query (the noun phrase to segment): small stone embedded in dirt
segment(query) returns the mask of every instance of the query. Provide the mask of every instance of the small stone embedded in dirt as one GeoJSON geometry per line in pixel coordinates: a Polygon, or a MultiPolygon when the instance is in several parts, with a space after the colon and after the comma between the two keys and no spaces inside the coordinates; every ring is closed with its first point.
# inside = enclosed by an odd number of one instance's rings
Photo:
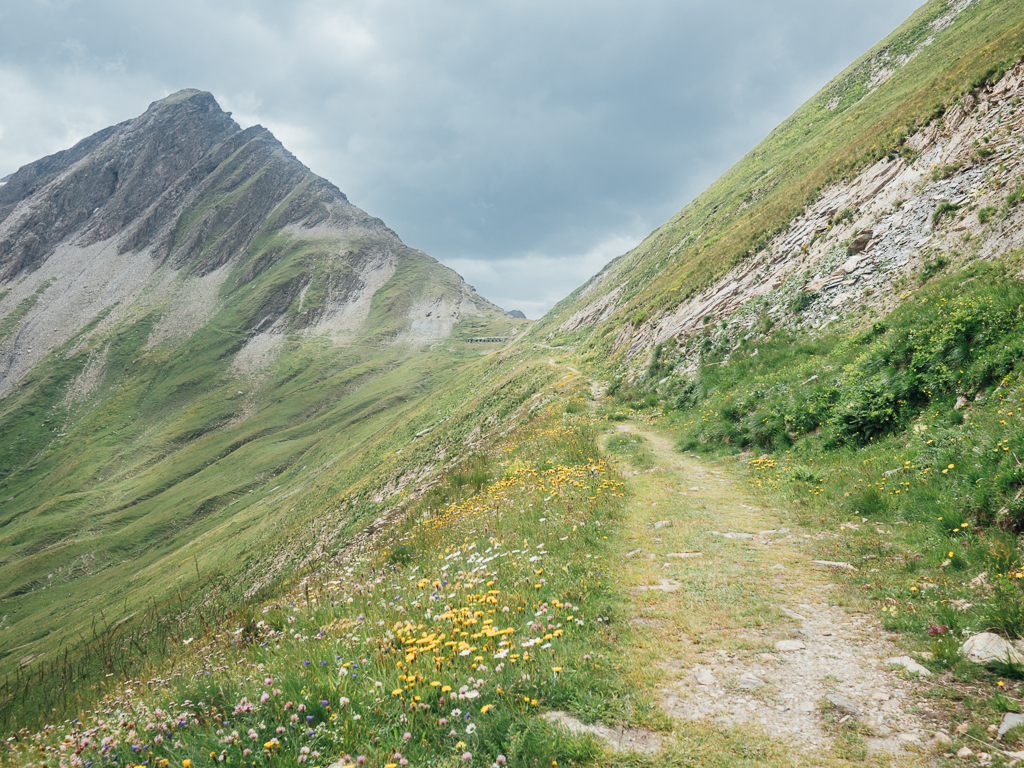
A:
{"type": "Polygon", "coordinates": [[[711,531],[712,535],[715,535],[730,539],[754,539],[753,535],[748,533],[732,532],[728,532],[724,533],[716,531],[711,531]]]}
{"type": "Polygon", "coordinates": [[[848,562],[819,560],[810,560],[811,563],[825,568],[834,569],[841,569],[854,571],[859,570],[848,562]]]}
{"type": "Polygon", "coordinates": [[[642,552],[642,550],[638,548],[629,552],[625,553],[624,557],[629,557],[633,556],[642,552]]]}
{"type": "Polygon", "coordinates": [[[699,491],[699,487],[698,487],[695,486],[690,488],[691,491],[699,491]]]}
{"type": "Polygon", "coordinates": [[[985,632],[974,635],[962,644],[960,651],[970,661],[980,664],[987,664],[995,662],[1008,662],[1024,666],[1024,657],[1005,639],[992,633],[985,632]]]}
{"type": "Polygon", "coordinates": [[[956,756],[962,759],[968,758],[974,755],[974,752],[968,747],[964,746],[957,751],[956,756]]]}
{"type": "Polygon", "coordinates": [[[814,702],[810,701],[803,701],[798,705],[798,709],[800,712],[809,713],[813,712],[816,708],[814,702]]]}
{"type": "Polygon", "coordinates": [[[840,694],[827,694],[825,698],[836,708],[845,713],[855,716],[859,716],[861,712],[854,701],[840,694]]]}
{"type": "Polygon", "coordinates": [[[671,526],[671,522],[663,520],[655,523],[653,527],[656,530],[666,526],[671,526]]]}
{"type": "Polygon", "coordinates": [[[572,734],[590,733],[603,741],[610,747],[618,751],[632,751],[647,754],[653,754],[661,750],[661,737],[656,732],[637,727],[625,728],[615,728],[602,724],[585,724],[567,713],[558,711],[544,713],[543,718],[548,722],[562,726],[572,734]]]}
{"type": "Polygon", "coordinates": [[[952,746],[953,742],[949,735],[940,731],[938,731],[933,734],[932,740],[931,740],[934,746],[942,748],[947,748],[952,746]]]}
{"type": "Polygon", "coordinates": [[[900,656],[886,659],[887,664],[903,666],[907,671],[925,677],[930,676],[931,672],[925,667],[917,662],[909,656],[900,656]]]}
{"type": "Polygon", "coordinates": [[[750,673],[746,673],[741,675],[737,682],[737,686],[742,689],[753,690],[765,686],[767,683],[750,673]]]}
{"type": "Polygon", "coordinates": [[[780,640],[775,645],[776,650],[780,652],[790,652],[804,650],[806,647],[805,643],[799,640],[780,640]]]}
{"type": "Polygon", "coordinates": [[[1009,712],[1004,715],[1002,722],[998,728],[997,739],[1000,739],[1010,730],[1024,725],[1024,714],[1009,712]]]}
{"type": "Polygon", "coordinates": [[[682,583],[674,579],[668,578],[662,578],[657,585],[640,585],[634,588],[637,591],[643,591],[654,590],[666,592],[673,592],[678,590],[683,586],[682,583]]]}
{"type": "Polygon", "coordinates": [[[696,682],[700,685],[710,686],[716,684],[716,679],[711,671],[707,669],[699,668],[694,670],[693,675],[696,682]]]}
{"type": "Polygon", "coordinates": [[[703,553],[699,552],[681,552],[677,553],[669,553],[665,556],[671,558],[685,559],[701,557],[703,553]]]}

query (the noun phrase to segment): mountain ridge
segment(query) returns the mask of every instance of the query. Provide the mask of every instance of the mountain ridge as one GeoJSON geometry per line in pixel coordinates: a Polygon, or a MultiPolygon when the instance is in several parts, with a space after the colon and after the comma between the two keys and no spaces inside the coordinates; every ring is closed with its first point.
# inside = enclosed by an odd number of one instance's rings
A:
{"type": "Polygon", "coordinates": [[[188,583],[221,583],[263,561],[257,581],[271,584],[298,556],[273,533],[303,525],[325,499],[353,496],[332,508],[335,525],[317,540],[328,549],[379,514],[380,508],[431,461],[390,469],[376,442],[395,431],[481,354],[472,337],[511,337],[530,323],[512,317],[479,295],[449,268],[403,242],[379,219],[354,206],[338,188],[303,166],[261,125],[242,130],[206,91],[185,90],[152,104],[143,115],[98,132],[64,151],[24,166],[0,190],[0,435],[0,591],[8,616],[0,634],[0,669],[12,669],[59,638],[66,642],[89,625],[94,600],[114,612],[121,592],[121,619],[146,602],[162,604],[173,594],[180,552],[198,538],[212,543],[198,558],[188,583]],[[286,504],[271,503],[275,478],[285,474],[321,500],[307,506],[299,494],[286,504]],[[392,488],[379,498],[353,490],[364,485],[392,488]],[[61,620],[50,615],[55,594],[61,594],[61,620]],[[218,553],[229,540],[236,563],[218,553]],[[246,521],[234,531],[228,520],[246,521]]]}

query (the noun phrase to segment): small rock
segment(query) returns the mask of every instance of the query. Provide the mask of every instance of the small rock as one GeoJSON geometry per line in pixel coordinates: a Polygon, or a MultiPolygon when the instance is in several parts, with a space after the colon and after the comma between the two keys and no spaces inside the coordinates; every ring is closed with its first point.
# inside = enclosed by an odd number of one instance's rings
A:
{"type": "Polygon", "coordinates": [[[917,662],[909,656],[900,656],[886,659],[886,663],[893,665],[900,665],[908,671],[923,677],[931,676],[931,672],[925,667],[917,662]]]}
{"type": "Polygon", "coordinates": [[[960,650],[963,655],[971,661],[980,664],[986,664],[994,662],[1008,662],[1024,666],[1024,657],[1008,642],[1003,638],[992,633],[984,632],[973,636],[963,643],[960,650]]]}
{"type": "Polygon", "coordinates": [[[838,709],[843,712],[850,715],[857,716],[861,714],[860,710],[852,700],[840,694],[827,694],[825,698],[838,709]]]}
{"type": "Polygon", "coordinates": [[[775,645],[776,650],[780,652],[790,652],[804,650],[806,647],[805,643],[799,640],[780,640],[775,645]]]}
{"type": "Polygon", "coordinates": [[[659,529],[666,526],[671,526],[670,521],[666,521],[662,520],[654,523],[654,529],[659,529]]]}
{"type": "Polygon", "coordinates": [[[739,688],[751,690],[766,686],[765,682],[757,677],[749,673],[742,674],[737,682],[739,688]]]}
{"type": "Polygon", "coordinates": [[[997,739],[1000,739],[1010,730],[1024,725],[1024,714],[1008,712],[1004,716],[1002,721],[998,728],[997,739]]]}
{"type": "Polygon", "coordinates": [[[964,722],[958,726],[955,730],[955,732],[961,735],[966,733],[970,727],[968,722],[964,722]]]}
{"type": "Polygon", "coordinates": [[[940,731],[936,731],[933,735],[931,740],[933,745],[938,748],[942,748],[944,749],[952,746],[953,742],[949,735],[940,731]]]}
{"type": "Polygon", "coordinates": [[[760,653],[758,656],[761,661],[765,663],[774,662],[778,660],[774,654],[768,653],[760,653]]]}
{"type": "Polygon", "coordinates": [[[747,533],[733,532],[721,533],[723,532],[711,531],[712,535],[716,535],[731,539],[753,539],[754,535],[747,533]]]}
{"type": "Polygon", "coordinates": [[[974,752],[968,747],[964,746],[959,749],[956,753],[956,757],[963,759],[968,758],[974,755],[974,752]]]}
{"type": "Polygon", "coordinates": [[[716,680],[711,670],[699,668],[694,670],[693,675],[696,682],[700,685],[710,686],[716,683],[716,680]]]}
{"type": "Polygon", "coordinates": [[[920,743],[921,739],[917,734],[911,733],[902,733],[897,736],[897,740],[902,743],[909,744],[913,744],[920,743]]]}
{"type": "Polygon", "coordinates": [[[856,567],[846,562],[820,560],[811,560],[810,563],[827,568],[834,568],[855,571],[859,570],[856,567]]]}
{"type": "Polygon", "coordinates": [[[890,694],[883,692],[876,692],[871,695],[872,700],[884,702],[889,700],[891,698],[890,694]]]}
{"type": "Polygon", "coordinates": [[[816,708],[814,702],[808,701],[804,701],[799,704],[797,708],[799,712],[808,713],[813,712],[816,708]]]}
{"type": "Polygon", "coordinates": [[[642,550],[638,548],[629,552],[628,552],[623,556],[626,557],[631,557],[642,552],[642,550]]]}
{"type": "Polygon", "coordinates": [[[669,553],[665,556],[671,558],[686,559],[700,557],[702,556],[702,552],[682,552],[678,553],[669,553]]]}
{"type": "Polygon", "coordinates": [[[699,487],[698,487],[695,486],[690,488],[690,491],[699,491],[699,487]]]}

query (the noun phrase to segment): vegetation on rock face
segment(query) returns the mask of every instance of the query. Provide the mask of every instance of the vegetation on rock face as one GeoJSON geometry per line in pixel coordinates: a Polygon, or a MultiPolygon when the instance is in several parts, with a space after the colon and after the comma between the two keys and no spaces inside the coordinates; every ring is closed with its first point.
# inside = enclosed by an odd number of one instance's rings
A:
{"type": "MultiPolygon", "coordinates": [[[[680,213],[553,308],[537,326],[533,334],[550,336],[561,344],[578,344],[596,362],[624,354],[615,343],[624,318],[643,311],[645,317],[658,318],[713,284],[729,270],[757,253],[774,237],[786,231],[791,223],[830,183],[849,177],[880,159],[914,154],[906,142],[916,131],[939,119],[965,95],[994,82],[1024,54],[1024,36],[1016,8],[996,0],[980,0],[965,6],[949,25],[937,26],[954,8],[944,0],[933,0],[925,4],[897,30],[831,82],[680,213]],[[621,287],[614,301],[620,309],[595,327],[563,332],[558,328],[573,312],[621,287]],[[891,75],[873,80],[891,69],[891,75]]],[[[838,211],[834,224],[852,212],[838,211]]]]}
{"type": "MultiPolygon", "coordinates": [[[[509,329],[501,316],[460,317],[441,340],[417,341],[412,324],[428,282],[447,300],[462,284],[424,259],[401,259],[370,300],[365,328],[344,339],[309,332],[363,264],[379,256],[380,223],[353,213],[372,235],[345,242],[346,264],[328,258],[339,243],[292,236],[295,222],[330,217],[332,192],[303,176],[246,243],[245,259],[232,266],[209,324],[191,333],[186,356],[171,343],[150,343],[171,307],[153,307],[121,325],[112,306],[53,351],[0,404],[0,554],[2,717],[12,731],[3,760],[25,765],[451,765],[526,766],[593,763],[608,758],[593,737],[568,734],[537,715],[559,707],[588,723],[643,726],[676,739],[658,759],[677,765],[789,764],[800,761],[767,737],[726,728],[677,727],[654,702],[653,656],[616,657],[631,642],[629,606],[681,589],[690,613],[679,634],[700,644],[717,632],[726,600],[745,628],[760,627],[776,609],[746,581],[654,560],[624,567],[626,518],[668,509],[699,486],[655,490],[669,448],[621,422],[656,422],[674,435],[679,450],[711,458],[740,457],[752,493],[818,530],[814,545],[845,574],[835,594],[877,614],[949,685],[926,695],[940,698],[970,680],[978,713],[1012,708],[1013,702],[977,693],[1023,673],[1012,662],[988,673],[962,659],[963,637],[985,629],[1024,639],[1024,368],[1024,263],[1013,247],[961,255],[929,248],[886,311],[812,328],[752,309],[740,334],[730,318],[704,313],[696,336],[662,339],[623,368],[622,338],[645,340],[660,317],[784,231],[825,184],[881,159],[912,157],[915,131],[997,82],[1023,51],[1019,10],[994,0],[952,5],[935,0],[827,87],[694,203],[603,273],[594,293],[569,297],[539,324],[592,377],[612,376],[602,405],[584,377],[526,341],[486,356],[466,340],[509,329]],[[283,322],[274,364],[244,374],[230,364],[266,323],[283,322]],[[565,318],[622,285],[617,310],[596,326],[557,331],[565,318]],[[647,574],[640,588],[617,578],[624,571],[647,574]]],[[[236,139],[209,178],[210,202],[192,205],[159,242],[192,275],[213,274],[239,234],[222,217],[262,196],[242,171],[269,138],[257,131],[236,139]]],[[[862,210],[838,205],[821,217],[821,238],[842,229],[826,258],[829,272],[869,248],[875,233],[861,230],[862,210]]],[[[939,234],[960,228],[980,203],[966,195],[932,202],[919,218],[939,234]]],[[[810,318],[830,296],[803,274],[785,286],[788,314],[810,318]]],[[[1009,183],[995,205],[977,208],[977,222],[997,243],[1020,195],[1009,183]]],[[[46,296],[45,286],[7,307],[0,345],[46,296]]],[[[989,170],[938,163],[920,183],[954,182],[967,173],[1002,184],[989,170]]],[[[816,763],[862,760],[863,733],[851,729],[834,755],[812,755],[816,763]]],[[[678,565],[721,550],[717,544],[664,555],[678,565]]],[[[645,537],[671,521],[643,519],[645,537]]],[[[717,523],[697,504],[694,525],[717,523]]],[[[764,637],[743,650],[764,656],[764,637]]]]}

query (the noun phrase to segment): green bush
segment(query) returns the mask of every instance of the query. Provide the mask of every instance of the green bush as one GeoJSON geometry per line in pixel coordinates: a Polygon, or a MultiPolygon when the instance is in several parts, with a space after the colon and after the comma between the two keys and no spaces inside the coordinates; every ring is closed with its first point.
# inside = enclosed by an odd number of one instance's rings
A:
{"type": "Polygon", "coordinates": [[[932,216],[932,223],[933,227],[938,225],[939,222],[945,217],[959,210],[960,205],[946,201],[942,201],[932,216]]]}

